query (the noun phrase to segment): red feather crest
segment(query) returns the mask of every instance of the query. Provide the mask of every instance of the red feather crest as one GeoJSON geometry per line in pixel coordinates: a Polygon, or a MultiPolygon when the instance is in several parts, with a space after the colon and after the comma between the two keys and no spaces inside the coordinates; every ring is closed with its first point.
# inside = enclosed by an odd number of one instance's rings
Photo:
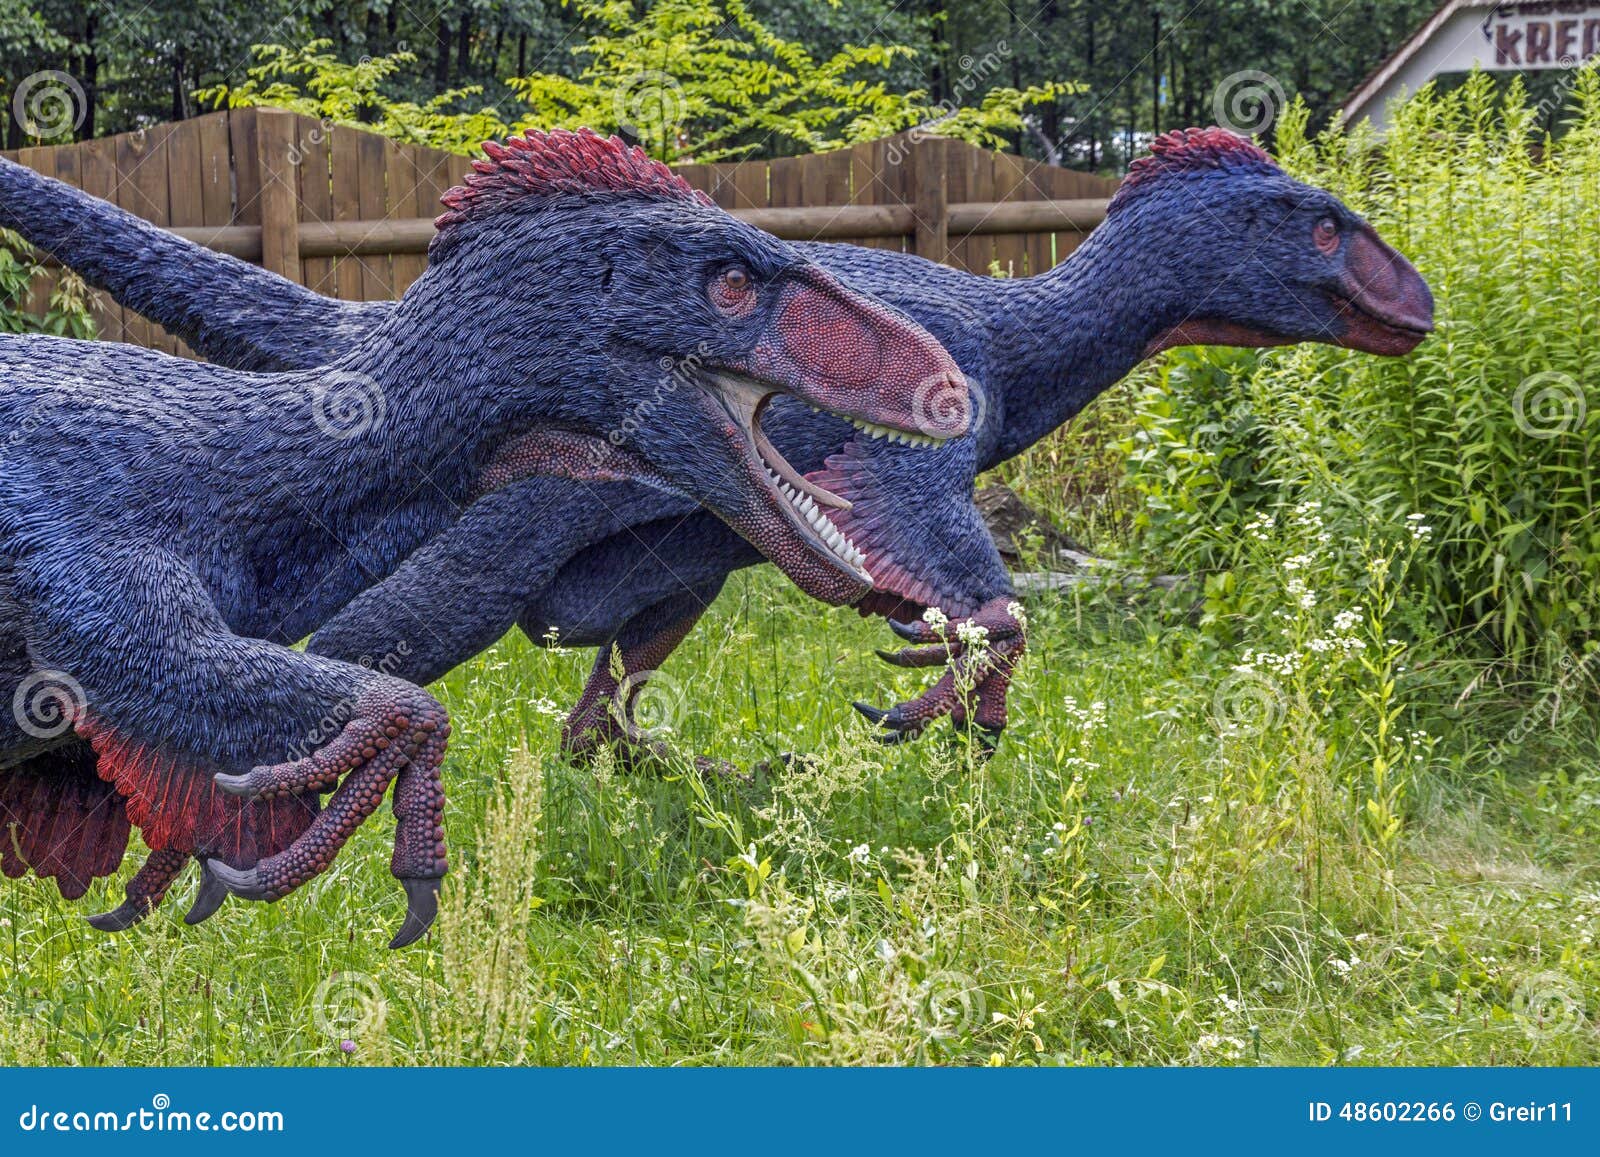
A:
{"type": "Polygon", "coordinates": [[[604,138],[588,129],[544,131],[529,129],[521,136],[482,145],[487,159],[473,160],[474,172],[440,198],[447,211],[435,220],[442,235],[451,225],[486,214],[528,198],[583,195],[636,195],[708,206],[715,204],[663,164],[648,157],[639,147],[630,147],[616,137],[604,138]]]}
{"type": "Polygon", "coordinates": [[[1107,212],[1113,212],[1139,189],[1167,176],[1189,173],[1235,169],[1261,171],[1274,170],[1278,167],[1269,155],[1250,140],[1221,127],[1208,127],[1172,131],[1158,136],[1152,144],[1150,155],[1134,162],[1111,202],[1107,212]]]}

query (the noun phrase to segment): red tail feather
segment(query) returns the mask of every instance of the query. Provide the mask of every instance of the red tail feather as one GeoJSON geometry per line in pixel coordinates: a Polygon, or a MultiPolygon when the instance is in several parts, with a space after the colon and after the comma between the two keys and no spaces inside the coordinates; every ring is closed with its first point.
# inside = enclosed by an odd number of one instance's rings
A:
{"type": "Polygon", "coordinates": [[[286,848],[308,827],[320,809],[320,800],[313,794],[266,800],[247,800],[224,791],[213,781],[213,769],[186,762],[121,736],[89,717],[79,721],[78,731],[90,741],[98,755],[97,773],[126,798],[127,818],[140,830],[146,846],[220,858],[233,867],[247,867],[286,848]]]}
{"type": "Polygon", "coordinates": [[[93,879],[114,874],[127,848],[130,825],[122,795],[95,774],[94,761],[80,748],[76,752],[48,753],[0,773],[0,869],[7,877],[18,878],[31,869],[41,877],[54,879],[62,895],[69,900],[83,896],[93,879]]]}

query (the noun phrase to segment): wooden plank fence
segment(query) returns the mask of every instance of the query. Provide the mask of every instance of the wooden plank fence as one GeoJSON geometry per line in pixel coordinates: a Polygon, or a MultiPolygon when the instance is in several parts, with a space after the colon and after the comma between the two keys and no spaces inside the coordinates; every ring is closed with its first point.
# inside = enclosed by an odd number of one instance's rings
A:
{"type": "MultiPolygon", "coordinates": [[[[219,112],[122,136],[3,154],[46,174],[62,179],[194,241],[257,263],[324,294],[352,301],[397,298],[423,272],[439,196],[471,170],[468,159],[269,108],[219,112]]],[[[760,161],[679,166],[683,178],[735,214],[785,239],[842,241],[912,252],[974,272],[1026,276],[1046,270],[1064,258],[1101,219],[1116,182],[949,140],[903,134],[824,154],[760,161]]],[[[177,339],[99,294],[94,306],[103,337],[187,354],[177,339]]],[[[36,299],[49,291],[46,281],[33,289],[36,299]]]]}

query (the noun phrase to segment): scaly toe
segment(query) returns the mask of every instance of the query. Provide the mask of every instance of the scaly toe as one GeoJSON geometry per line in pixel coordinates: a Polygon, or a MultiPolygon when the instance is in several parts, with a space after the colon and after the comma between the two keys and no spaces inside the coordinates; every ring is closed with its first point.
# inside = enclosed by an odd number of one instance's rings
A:
{"type": "Polygon", "coordinates": [[[257,868],[235,869],[217,859],[209,859],[202,862],[205,868],[217,878],[227,891],[244,899],[255,900],[269,900],[269,890],[262,884],[257,868]]]}

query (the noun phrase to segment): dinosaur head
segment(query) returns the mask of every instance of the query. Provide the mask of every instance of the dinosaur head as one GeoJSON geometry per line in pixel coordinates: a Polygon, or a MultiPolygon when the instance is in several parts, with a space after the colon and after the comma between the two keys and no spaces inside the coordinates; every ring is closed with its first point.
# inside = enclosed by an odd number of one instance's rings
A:
{"type": "Polygon", "coordinates": [[[761,419],[772,399],[784,393],[895,441],[930,447],[966,432],[964,377],[946,350],[910,318],[840,284],[785,244],[735,219],[642,152],[588,132],[530,132],[503,145],[490,145],[466,185],[446,195],[434,260],[490,259],[483,246],[461,240],[493,229],[502,239],[487,248],[504,261],[498,293],[509,299],[523,282],[539,286],[543,300],[572,300],[571,325],[583,329],[571,392],[555,422],[591,441],[592,461],[607,476],[631,475],[679,490],[714,511],[813,596],[835,603],[851,602],[872,584],[862,556],[820,512],[849,505],[793,470],[762,432],[761,419]]]}
{"type": "Polygon", "coordinates": [[[1256,145],[1221,128],[1169,132],[1154,141],[1152,155],[1135,163],[1108,208],[1107,227],[1133,226],[1150,247],[1164,285],[1168,321],[1146,352],[1191,344],[1263,346],[1315,341],[1391,357],[1410,353],[1433,328],[1433,300],[1428,285],[1408,261],[1334,195],[1290,178],[1256,145]]]}

